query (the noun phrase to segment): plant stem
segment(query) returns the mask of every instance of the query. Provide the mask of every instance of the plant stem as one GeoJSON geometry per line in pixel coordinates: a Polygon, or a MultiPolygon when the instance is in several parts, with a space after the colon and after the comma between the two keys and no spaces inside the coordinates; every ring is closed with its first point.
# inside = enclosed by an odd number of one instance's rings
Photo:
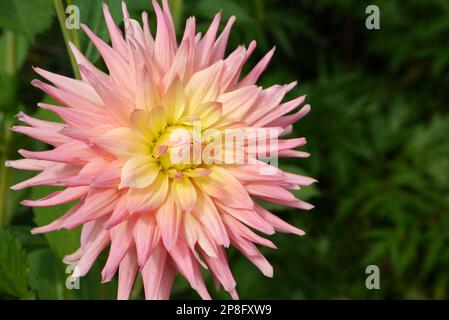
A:
{"type": "Polygon", "coordinates": [[[64,38],[65,42],[72,66],[73,71],[74,75],[77,79],[80,79],[80,75],[78,67],[74,56],[71,51],[69,44],[70,41],[74,41],[73,37],[73,33],[68,30],[65,23],[66,21],[66,16],[63,3],[62,4],[62,0],[54,0],[54,5],[56,12],[64,38]]]}
{"type": "Polygon", "coordinates": [[[173,17],[175,28],[177,30],[179,30],[181,26],[180,26],[183,15],[183,0],[171,0],[171,5],[173,17]]]}
{"type": "Polygon", "coordinates": [[[10,31],[6,31],[6,53],[5,70],[8,75],[14,75],[16,70],[15,53],[15,37],[14,33],[10,31]]]}
{"type": "MultiPolygon", "coordinates": [[[[11,136],[9,128],[10,124],[6,115],[2,112],[0,112],[0,141],[2,148],[0,155],[0,225],[4,226],[9,224],[11,219],[10,204],[8,195],[9,191],[9,183],[10,169],[5,166],[5,162],[8,160],[9,154],[9,148],[11,136]]],[[[6,31],[6,40],[5,63],[5,71],[7,75],[14,76],[16,72],[16,41],[14,33],[10,31],[6,31]]]]}
{"type": "Polygon", "coordinates": [[[0,123],[2,124],[1,128],[3,138],[0,142],[1,142],[4,149],[0,156],[0,226],[5,226],[9,224],[11,219],[8,194],[10,189],[8,188],[9,182],[10,169],[5,166],[5,162],[8,160],[9,152],[9,143],[10,139],[9,122],[4,113],[0,113],[0,123]]]}
{"type": "MultiPolygon", "coordinates": [[[[78,30],[77,28],[72,28],[74,29],[71,29],[72,36],[72,40],[76,47],[80,48],[80,40],[78,30]]],[[[71,0],[67,0],[67,5],[69,6],[73,5],[73,1],[71,0]]]]}

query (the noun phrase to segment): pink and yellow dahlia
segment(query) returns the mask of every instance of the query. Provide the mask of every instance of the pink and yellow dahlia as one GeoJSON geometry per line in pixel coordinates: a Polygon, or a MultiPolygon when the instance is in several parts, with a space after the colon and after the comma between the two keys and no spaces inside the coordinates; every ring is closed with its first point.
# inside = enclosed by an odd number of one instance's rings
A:
{"type": "Polygon", "coordinates": [[[18,118],[29,126],[15,126],[13,130],[42,141],[54,147],[47,151],[18,151],[25,159],[6,162],[9,167],[40,172],[37,176],[11,187],[16,190],[40,185],[59,186],[64,188],[38,200],[24,200],[23,204],[32,207],[52,206],[77,201],[68,212],[48,225],[33,229],[34,234],[82,226],[80,249],[64,258],[65,263],[76,265],[77,274],[84,277],[100,253],[109,245],[109,255],[102,272],[103,282],[110,281],[118,270],[118,299],[125,299],[129,297],[137,272],[142,274],[146,299],[168,299],[175,274],[179,271],[204,300],[210,298],[200,268],[209,269],[214,279],[234,298],[238,298],[235,281],[228,265],[225,247],[234,246],[268,277],[273,275],[272,267],[255,245],[275,248],[274,244],[253,231],[271,235],[277,231],[304,235],[303,231],[286,223],[256,203],[255,199],[307,210],[313,206],[294,197],[288,190],[313,183],[314,179],[282,171],[259,157],[260,152],[251,152],[250,148],[256,146],[270,157],[306,157],[307,153],[291,150],[306,143],[305,139],[278,139],[291,132],[292,124],[307,114],[310,108],[308,104],[295,113],[289,114],[304,102],[304,96],[282,104],[283,98],[296,84],[277,85],[264,89],[255,84],[266,68],[274,52],[270,51],[247,75],[241,77],[242,69],[255,48],[255,42],[239,47],[225,58],[226,45],[235,17],[230,18],[221,34],[217,37],[220,21],[218,13],[205,34],[196,33],[195,18],[188,18],[182,40],[178,45],[170,11],[165,0],[162,7],[153,0],[157,21],[157,31],[154,39],[150,30],[146,13],[142,14],[143,26],[131,19],[124,4],[125,37],[113,21],[105,4],[104,13],[112,45],[105,43],[86,26],[82,28],[101,54],[109,73],[102,72],[86,59],[75,46],[70,44],[83,79],[76,80],[36,68],[36,72],[52,84],[36,80],[32,82],[61,105],[39,104],[40,108],[53,112],[64,121],[60,123],[39,120],[20,112],[18,118]],[[238,132],[242,133],[239,148],[216,143],[217,139],[238,132]]]}

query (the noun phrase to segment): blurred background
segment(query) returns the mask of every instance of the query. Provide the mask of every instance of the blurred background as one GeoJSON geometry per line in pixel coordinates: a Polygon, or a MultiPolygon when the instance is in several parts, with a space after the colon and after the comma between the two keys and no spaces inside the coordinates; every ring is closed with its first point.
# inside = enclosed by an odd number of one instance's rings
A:
{"type": "MultiPolygon", "coordinates": [[[[297,192],[300,197],[311,202],[317,207],[309,212],[271,207],[278,215],[307,232],[305,237],[281,234],[272,238],[279,250],[263,250],[275,269],[274,279],[265,278],[244,258],[231,249],[230,260],[241,298],[251,299],[447,299],[449,294],[449,124],[449,2],[445,0],[369,0],[171,0],[179,35],[182,34],[185,17],[196,15],[200,31],[205,29],[217,11],[221,10],[225,19],[236,14],[237,21],[231,36],[229,50],[256,39],[258,46],[249,64],[253,66],[272,46],[277,45],[277,51],[261,83],[265,86],[299,80],[299,85],[289,98],[306,93],[313,112],[295,126],[295,135],[309,138],[306,150],[313,155],[307,159],[280,160],[282,168],[316,177],[320,183],[297,192]],[[365,269],[369,264],[380,267],[380,290],[367,290],[365,269]],[[380,30],[367,30],[365,7],[376,4],[380,11],[380,30]]],[[[79,232],[62,231],[40,236],[30,236],[32,226],[45,224],[62,214],[68,208],[28,209],[18,204],[23,198],[40,198],[50,191],[44,187],[17,192],[9,191],[9,187],[31,174],[4,168],[4,160],[18,158],[17,149],[43,150],[46,146],[9,131],[8,127],[17,122],[14,116],[22,110],[37,117],[51,117],[36,108],[36,103],[49,99],[29,84],[36,77],[31,66],[38,66],[61,74],[72,75],[72,70],[54,5],[76,4],[80,7],[81,19],[106,40],[107,35],[101,11],[101,0],[0,0],[0,225],[0,299],[115,299],[116,282],[100,285],[100,271],[106,257],[106,252],[86,278],[81,279],[80,290],[66,290],[65,283],[67,276],[62,257],[78,248],[79,232]]],[[[80,31],[71,34],[89,58],[99,66],[103,66],[96,51],[80,31]]],[[[155,20],[149,0],[128,0],[129,11],[138,20],[142,10],[148,11],[153,25],[155,20]]],[[[177,277],[172,298],[197,298],[185,280],[177,277]]],[[[108,0],[108,4],[117,22],[121,21],[120,1],[108,0]]],[[[229,298],[222,292],[215,292],[210,278],[206,276],[214,298],[229,298]]],[[[140,281],[133,290],[133,299],[143,299],[140,281]]]]}

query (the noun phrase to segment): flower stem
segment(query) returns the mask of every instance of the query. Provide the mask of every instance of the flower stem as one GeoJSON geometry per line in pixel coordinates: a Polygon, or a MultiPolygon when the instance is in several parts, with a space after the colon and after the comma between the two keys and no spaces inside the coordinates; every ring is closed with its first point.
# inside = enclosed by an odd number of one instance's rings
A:
{"type": "Polygon", "coordinates": [[[3,139],[1,139],[1,143],[4,148],[0,156],[0,226],[5,226],[9,224],[11,219],[9,197],[8,198],[9,187],[8,189],[9,181],[10,169],[5,166],[5,162],[8,160],[9,152],[8,154],[9,148],[10,137],[9,122],[4,113],[0,113],[0,122],[2,125],[0,129],[2,132],[3,139]]]}
{"type": "Polygon", "coordinates": [[[15,53],[15,37],[14,33],[10,31],[6,31],[6,57],[5,70],[8,75],[14,75],[16,70],[15,53]]]}
{"type": "Polygon", "coordinates": [[[171,0],[171,5],[173,17],[175,28],[176,30],[180,30],[183,14],[183,0],[171,0]]]}
{"type": "MultiPolygon", "coordinates": [[[[9,224],[11,219],[10,201],[8,196],[9,190],[9,183],[10,169],[5,166],[5,162],[8,160],[9,154],[9,148],[11,136],[9,128],[10,124],[6,115],[4,112],[0,112],[0,142],[1,146],[0,155],[0,226],[4,226],[9,224]]],[[[7,75],[14,76],[16,72],[16,39],[14,33],[10,31],[6,31],[5,66],[5,71],[7,75]]]]}
{"type": "Polygon", "coordinates": [[[77,79],[80,79],[80,75],[78,67],[74,56],[71,51],[69,44],[70,41],[76,42],[74,38],[72,37],[74,37],[73,33],[68,30],[65,23],[66,21],[66,16],[63,3],[62,0],[54,0],[54,5],[56,12],[64,38],[68,53],[69,53],[71,63],[74,75],[77,79]]]}
{"type": "MultiPolygon", "coordinates": [[[[80,48],[80,39],[79,35],[78,30],[77,28],[72,28],[71,30],[72,36],[72,40],[76,47],[80,48]]],[[[67,5],[69,6],[73,5],[73,1],[71,0],[67,0],[67,5]]]]}

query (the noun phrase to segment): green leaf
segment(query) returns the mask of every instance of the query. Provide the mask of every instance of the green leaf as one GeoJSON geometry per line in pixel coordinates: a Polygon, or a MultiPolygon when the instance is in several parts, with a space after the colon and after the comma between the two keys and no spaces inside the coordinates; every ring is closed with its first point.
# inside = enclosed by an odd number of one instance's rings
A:
{"type": "Polygon", "coordinates": [[[53,2],[50,0],[0,0],[0,27],[24,35],[31,41],[35,36],[49,27],[51,23],[54,12],[53,7],[53,2]]]}
{"type": "Polygon", "coordinates": [[[28,252],[40,249],[48,248],[48,243],[43,235],[35,235],[31,234],[31,227],[23,225],[13,225],[8,228],[13,235],[20,243],[24,250],[28,252]]]}
{"type": "MultiPolygon", "coordinates": [[[[109,40],[108,30],[104,20],[102,8],[103,3],[106,3],[109,7],[112,16],[118,25],[121,20],[122,22],[121,11],[121,0],[106,0],[102,1],[82,0],[74,0],[73,4],[79,7],[80,11],[80,22],[87,25],[94,33],[105,41],[109,40]]],[[[93,63],[96,63],[101,56],[93,44],[83,32],[80,31],[81,49],[89,60],[93,63]]]]}
{"type": "Polygon", "coordinates": [[[19,242],[9,231],[2,227],[0,227],[0,291],[3,291],[15,297],[22,297],[27,293],[26,270],[26,255],[19,242]]]}
{"type": "Polygon", "coordinates": [[[50,249],[44,249],[31,252],[28,256],[28,261],[29,269],[28,280],[30,287],[36,291],[38,296],[40,299],[61,300],[64,298],[65,282],[65,275],[62,261],[58,260],[50,249]]]}
{"type": "MultiPolygon", "coordinates": [[[[62,259],[65,255],[73,253],[79,246],[80,230],[78,228],[73,230],[63,230],[47,233],[44,235],[53,251],[59,259],[62,259]]],[[[33,209],[35,216],[35,222],[40,226],[46,225],[50,223],[61,216],[73,206],[73,202],[55,207],[47,208],[35,208],[33,209]]],[[[34,187],[31,194],[33,199],[37,199],[42,198],[55,191],[60,190],[55,187],[34,187]]]]}
{"type": "Polygon", "coordinates": [[[20,298],[22,300],[35,300],[37,299],[36,294],[34,291],[30,290],[31,291],[28,291],[25,295],[20,298]]]}
{"type": "Polygon", "coordinates": [[[47,249],[33,251],[28,256],[28,262],[30,270],[28,277],[30,287],[35,290],[40,299],[63,300],[62,299],[78,300],[109,299],[115,299],[117,290],[117,282],[115,278],[110,282],[105,284],[101,283],[101,268],[100,263],[96,262],[86,276],[77,280],[80,287],[69,289],[66,285],[70,275],[73,273],[73,269],[65,265],[61,260],[57,258],[51,250],[47,249]]]}
{"type": "MultiPolygon", "coordinates": [[[[29,47],[29,42],[27,38],[23,35],[15,34],[13,43],[15,55],[14,60],[14,69],[16,70],[20,69],[24,62],[27,56],[29,47]]],[[[7,59],[6,58],[6,54],[8,46],[7,36],[5,32],[0,38],[0,73],[5,73],[5,68],[7,59]]]]}

